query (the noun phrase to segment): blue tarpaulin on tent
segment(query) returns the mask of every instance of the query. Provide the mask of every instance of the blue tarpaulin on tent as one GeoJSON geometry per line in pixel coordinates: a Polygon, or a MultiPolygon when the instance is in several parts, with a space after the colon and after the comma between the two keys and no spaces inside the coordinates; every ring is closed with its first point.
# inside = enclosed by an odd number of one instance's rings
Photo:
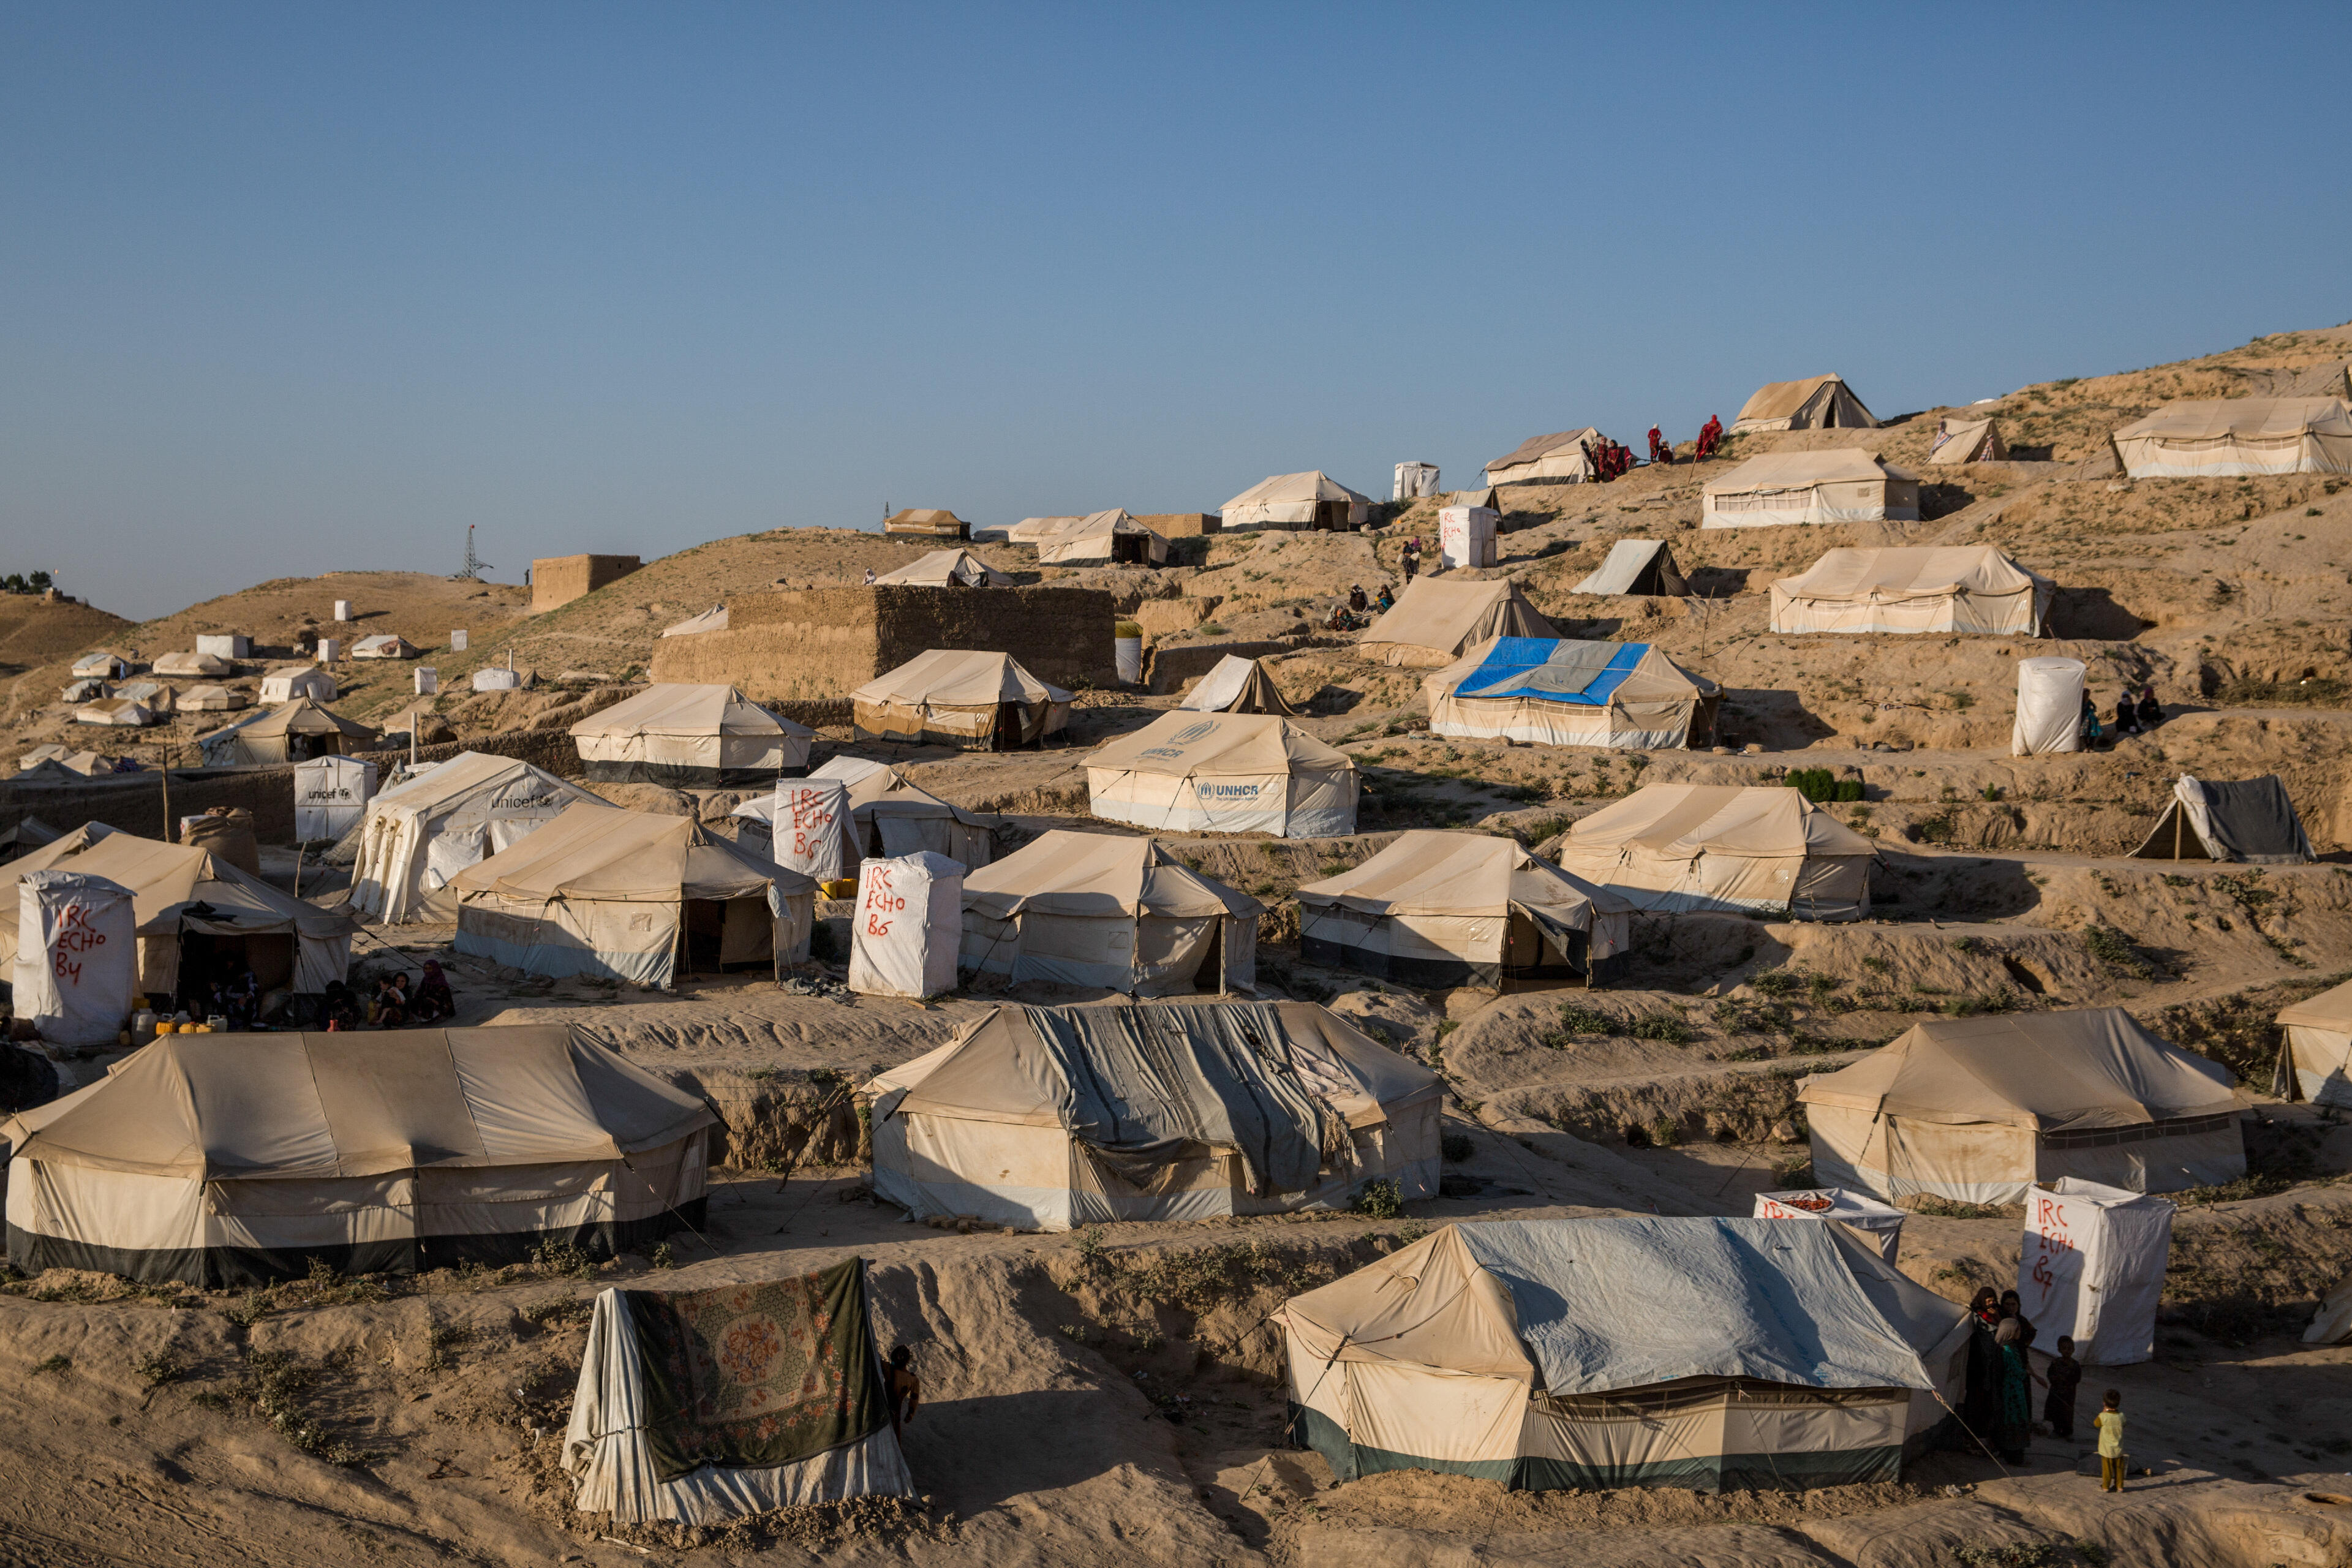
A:
{"type": "Polygon", "coordinates": [[[1457,697],[1480,699],[1526,697],[1572,704],[1605,706],[1649,650],[1650,645],[1602,643],[1549,638],[1507,637],[1498,639],[1477,668],[1455,689],[1457,697]]]}

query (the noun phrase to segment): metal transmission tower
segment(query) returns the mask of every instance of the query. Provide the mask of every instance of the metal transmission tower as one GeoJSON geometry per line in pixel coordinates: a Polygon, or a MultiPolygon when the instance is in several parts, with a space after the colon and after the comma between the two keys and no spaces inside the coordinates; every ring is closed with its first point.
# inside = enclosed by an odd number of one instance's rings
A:
{"type": "Polygon", "coordinates": [[[457,576],[457,580],[468,580],[478,581],[483,572],[496,569],[489,563],[479,560],[475,552],[474,542],[475,526],[469,524],[463,567],[457,576]]]}

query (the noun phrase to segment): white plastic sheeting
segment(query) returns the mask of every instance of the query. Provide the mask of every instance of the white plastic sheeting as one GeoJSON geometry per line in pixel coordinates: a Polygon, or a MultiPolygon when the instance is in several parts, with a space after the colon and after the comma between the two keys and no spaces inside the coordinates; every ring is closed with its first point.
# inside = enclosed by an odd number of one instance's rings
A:
{"type": "Polygon", "coordinates": [[[15,1013],[34,1024],[45,1042],[84,1047],[113,1044],[131,1009],[138,966],[137,921],[131,890],[103,878],[57,869],[24,872],[19,880],[19,943],[13,975],[15,1013]]]}
{"type": "Polygon", "coordinates": [[[2041,1342],[2053,1348],[2058,1334],[2074,1338],[2078,1360],[2088,1365],[2118,1365],[2150,1360],[2157,1309],[2164,1287],[2175,1206],[2168,1200],[2064,1176],[2051,1187],[2034,1186],[2028,1193],[2018,1284],[2021,1313],[2038,1328],[2041,1342]]]}
{"type": "Polygon", "coordinates": [[[860,868],[858,897],[852,924],[853,947],[846,983],[855,993],[921,999],[954,989],[962,935],[963,867],[941,855],[919,852],[897,858],[866,860],[860,868]]]}
{"type": "Polygon", "coordinates": [[[1455,506],[1442,509],[1439,513],[1440,560],[1446,568],[1489,567],[1496,564],[1496,536],[1500,514],[1486,507],[1455,506]]]}
{"type": "Polygon", "coordinates": [[[518,689],[522,684],[520,673],[504,668],[492,667],[478,670],[472,675],[471,689],[477,692],[518,689]]]}
{"type": "Polygon", "coordinates": [[[298,763],[294,769],[295,822],[298,842],[338,839],[359,825],[376,789],[377,773],[375,763],[338,756],[327,756],[298,763]]]}
{"type": "Polygon", "coordinates": [[[1758,1193],[1754,1198],[1753,1217],[1779,1219],[1816,1219],[1843,1224],[1890,1265],[1896,1262],[1900,1234],[1907,1212],[1843,1189],[1831,1187],[1758,1193]]]}
{"type": "Polygon", "coordinates": [[[1440,468],[1435,465],[1416,461],[1409,461],[1395,465],[1392,500],[1409,500],[1437,495],[1440,491],[1440,468]]]}
{"type": "Polygon", "coordinates": [[[772,838],[772,858],[775,863],[824,883],[845,877],[858,859],[847,782],[835,778],[811,778],[800,780],[780,780],[775,789],[771,821],[772,838]]]}
{"type": "Polygon", "coordinates": [[[2019,689],[2011,744],[2013,756],[2073,752],[2080,749],[2080,712],[2085,688],[2086,667],[2082,660],[2055,657],[2020,659],[2018,667],[2019,689]]]}

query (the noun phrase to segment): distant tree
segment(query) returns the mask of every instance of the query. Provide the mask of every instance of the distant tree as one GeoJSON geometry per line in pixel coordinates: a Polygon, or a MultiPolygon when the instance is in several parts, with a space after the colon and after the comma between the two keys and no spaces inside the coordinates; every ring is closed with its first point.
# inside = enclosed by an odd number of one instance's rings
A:
{"type": "Polygon", "coordinates": [[[26,577],[20,574],[10,574],[4,577],[0,577],[0,590],[11,594],[23,594],[30,591],[26,577]]]}
{"type": "Polygon", "coordinates": [[[53,581],[50,574],[45,571],[37,571],[29,574],[26,581],[29,591],[37,593],[47,592],[53,585],[53,581]]]}

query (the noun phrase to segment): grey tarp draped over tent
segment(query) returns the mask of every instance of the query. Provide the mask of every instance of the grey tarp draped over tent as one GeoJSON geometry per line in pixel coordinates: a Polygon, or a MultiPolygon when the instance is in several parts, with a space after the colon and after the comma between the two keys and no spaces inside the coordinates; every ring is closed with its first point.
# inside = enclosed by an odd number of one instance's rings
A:
{"type": "Polygon", "coordinates": [[[2158,859],[2204,859],[2260,864],[2305,863],[2316,858],[2291,798],[2276,774],[2233,782],[2208,782],[2184,774],[2176,784],[2172,801],[2132,858],[2158,859]]]}
{"type": "Polygon", "coordinates": [[[1595,595],[1627,595],[1654,596],[1688,596],[1688,583],[1679,569],[1669,544],[1663,541],[1628,539],[1615,542],[1601,567],[1576,584],[1570,592],[1595,595]]]}

